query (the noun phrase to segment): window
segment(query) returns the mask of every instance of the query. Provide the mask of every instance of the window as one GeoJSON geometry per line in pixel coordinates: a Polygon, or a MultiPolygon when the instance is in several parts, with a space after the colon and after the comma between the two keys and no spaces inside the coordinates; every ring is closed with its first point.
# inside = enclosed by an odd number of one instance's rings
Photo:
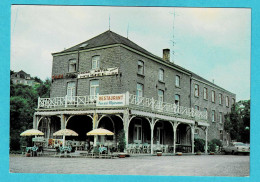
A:
{"type": "Polygon", "coordinates": [[[143,84],[137,83],[137,93],[136,91],[137,99],[136,97],[137,101],[139,101],[139,97],[143,97],[143,84]]]}
{"type": "Polygon", "coordinates": [[[233,97],[232,99],[232,105],[236,104],[235,103],[235,99],[233,97]]]}
{"type": "Polygon", "coordinates": [[[194,91],[194,95],[195,97],[199,97],[199,85],[195,84],[194,91]]]}
{"type": "Polygon", "coordinates": [[[139,60],[138,63],[138,74],[144,75],[144,62],[139,60]]]}
{"type": "Polygon", "coordinates": [[[164,81],[164,70],[163,69],[159,69],[159,81],[164,81]]]}
{"type": "Polygon", "coordinates": [[[222,105],[222,95],[223,94],[219,93],[219,104],[222,105]]]}
{"type": "Polygon", "coordinates": [[[142,129],[141,125],[136,125],[135,123],[134,128],[134,140],[137,141],[135,140],[140,141],[142,140],[142,134],[141,133],[142,129]]]}
{"type": "Polygon", "coordinates": [[[92,99],[95,99],[95,96],[99,94],[99,80],[91,80],[90,83],[90,95],[92,99]]]}
{"type": "Polygon", "coordinates": [[[176,94],[175,97],[175,104],[179,106],[180,104],[180,95],[176,94]]]}
{"type": "Polygon", "coordinates": [[[226,107],[229,107],[229,98],[230,97],[226,96],[226,107]]]}
{"type": "Polygon", "coordinates": [[[199,135],[199,129],[195,129],[194,135],[195,134],[199,135]]]}
{"type": "Polygon", "coordinates": [[[180,87],[180,76],[176,75],[175,84],[176,87],[180,87]]]}
{"type": "Polygon", "coordinates": [[[99,68],[100,56],[93,56],[92,59],[92,69],[98,69],[99,68]]]}
{"type": "Polygon", "coordinates": [[[215,91],[212,90],[211,94],[212,92],[211,97],[211,101],[214,102],[215,102],[215,91]]]}
{"type": "Polygon", "coordinates": [[[158,90],[158,100],[159,102],[163,102],[164,100],[164,91],[162,90],[158,90]]]}
{"type": "Polygon", "coordinates": [[[69,61],[69,70],[67,71],[72,72],[76,72],[76,59],[72,59],[70,60],[69,61]]]}
{"type": "Polygon", "coordinates": [[[205,100],[208,100],[208,90],[205,86],[204,89],[203,96],[205,100]]]}
{"type": "Polygon", "coordinates": [[[199,106],[195,105],[195,110],[199,111],[199,106]]]}
{"type": "Polygon", "coordinates": [[[221,111],[219,114],[219,122],[222,123],[223,121],[223,116],[221,111]]]}
{"type": "Polygon", "coordinates": [[[212,110],[212,122],[215,122],[215,112],[216,111],[212,110]]]}
{"type": "Polygon", "coordinates": [[[76,82],[68,82],[67,85],[67,96],[71,97],[76,95],[76,82]]]}
{"type": "Polygon", "coordinates": [[[205,114],[208,115],[208,109],[206,108],[205,107],[203,111],[207,113],[205,114]]]}

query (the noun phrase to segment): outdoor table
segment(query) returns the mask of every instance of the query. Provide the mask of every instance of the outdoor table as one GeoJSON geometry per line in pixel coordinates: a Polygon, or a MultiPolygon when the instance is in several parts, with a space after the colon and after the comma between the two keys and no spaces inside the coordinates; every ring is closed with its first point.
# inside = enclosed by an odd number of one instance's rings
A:
{"type": "Polygon", "coordinates": [[[99,152],[101,155],[104,151],[107,152],[107,148],[105,147],[99,147],[99,152]]]}
{"type": "Polygon", "coordinates": [[[33,157],[34,156],[37,156],[37,153],[38,147],[34,146],[35,147],[26,147],[26,151],[27,153],[31,153],[33,157]]]}
{"type": "Polygon", "coordinates": [[[60,153],[64,153],[64,157],[67,157],[67,153],[70,152],[71,152],[72,148],[70,147],[64,146],[66,147],[60,147],[60,153]]]}

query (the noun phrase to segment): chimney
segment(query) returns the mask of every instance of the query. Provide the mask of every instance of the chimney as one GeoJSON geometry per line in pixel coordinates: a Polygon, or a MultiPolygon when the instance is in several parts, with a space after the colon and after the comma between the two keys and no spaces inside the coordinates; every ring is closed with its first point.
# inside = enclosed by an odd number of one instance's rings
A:
{"type": "Polygon", "coordinates": [[[170,62],[170,49],[163,49],[163,60],[169,62],[170,62]]]}

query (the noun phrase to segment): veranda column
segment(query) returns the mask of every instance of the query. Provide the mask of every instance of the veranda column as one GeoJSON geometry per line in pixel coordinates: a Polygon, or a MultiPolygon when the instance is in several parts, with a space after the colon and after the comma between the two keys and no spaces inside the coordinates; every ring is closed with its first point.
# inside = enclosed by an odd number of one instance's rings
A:
{"type": "Polygon", "coordinates": [[[195,131],[194,133],[195,127],[194,125],[191,125],[191,137],[192,151],[192,155],[194,152],[194,135],[195,131]]]}
{"type": "Polygon", "coordinates": [[[35,113],[34,112],[33,121],[33,129],[38,129],[37,126],[37,117],[35,113]]]}
{"type": "Polygon", "coordinates": [[[209,153],[207,152],[208,146],[208,127],[206,127],[205,132],[205,154],[209,153]]]}
{"type": "Polygon", "coordinates": [[[66,127],[65,128],[65,123],[66,119],[65,121],[65,115],[63,114],[61,114],[60,119],[61,117],[60,123],[61,121],[61,129],[65,129],[66,127]]]}
{"type": "Polygon", "coordinates": [[[129,112],[127,108],[124,112],[123,117],[123,125],[125,134],[126,148],[128,147],[128,139],[129,135],[128,137],[129,133],[129,112]]]}
{"type": "Polygon", "coordinates": [[[154,123],[154,118],[152,118],[151,123],[151,154],[153,154],[153,143],[154,135],[153,137],[154,123]]]}
{"type": "Polygon", "coordinates": [[[173,148],[173,152],[175,155],[176,151],[176,142],[177,132],[176,134],[178,123],[176,122],[174,122],[174,128],[173,126],[174,133],[174,137],[173,148]]]}
{"type": "MultiPolygon", "coordinates": [[[[94,111],[93,118],[93,123],[92,121],[93,125],[93,129],[97,129],[97,128],[98,114],[95,112],[94,111]]],[[[97,136],[98,135],[94,135],[94,146],[93,144],[94,148],[96,146],[97,136]]]]}

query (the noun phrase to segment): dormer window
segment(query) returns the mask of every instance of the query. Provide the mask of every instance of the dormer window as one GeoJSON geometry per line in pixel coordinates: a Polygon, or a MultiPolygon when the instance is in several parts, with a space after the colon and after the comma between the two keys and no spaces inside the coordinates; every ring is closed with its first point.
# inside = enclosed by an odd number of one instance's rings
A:
{"type": "Polygon", "coordinates": [[[70,60],[69,61],[69,70],[67,71],[72,72],[76,72],[76,59],[72,59],[70,60]]]}
{"type": "Polygon", "coordinates": [[[100,65],[100,56],[93,56],[92,59],[92,69],[99,69],[100,65]]]}

